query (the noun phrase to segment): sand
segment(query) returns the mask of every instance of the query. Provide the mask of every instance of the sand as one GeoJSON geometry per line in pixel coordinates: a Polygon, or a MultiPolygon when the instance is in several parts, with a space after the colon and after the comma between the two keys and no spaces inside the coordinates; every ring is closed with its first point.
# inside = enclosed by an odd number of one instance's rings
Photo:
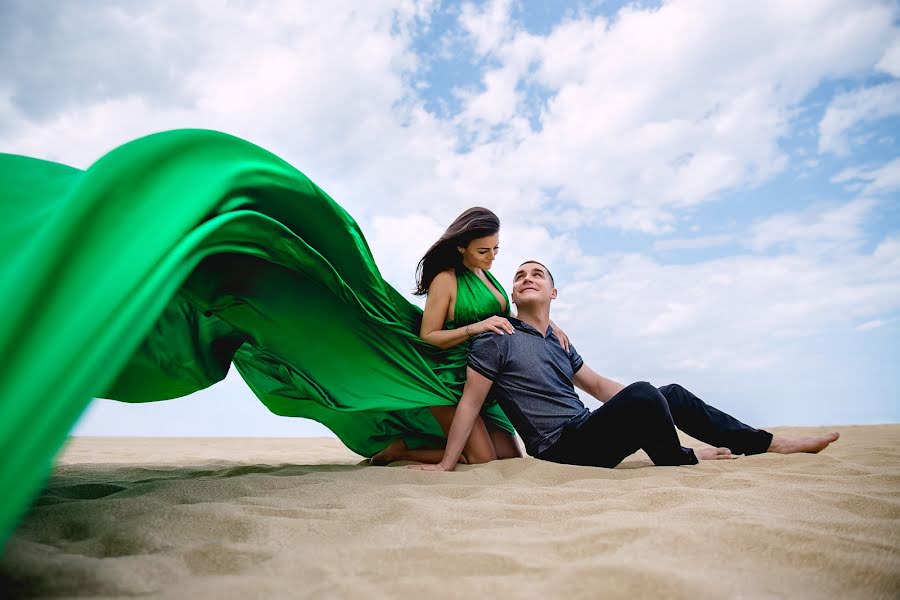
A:
{"type": "MultiPolygon", "coordinates": [[[[562,466],[527,458],[461,468],[455,473],[421,473],[397,466],[371,468],[333,439],[73,439],[59,459],[52,479],[7,546],[0,565],[0,583],[8,595],[57,597],[264,598],[297,597],[324,598],[631,598],[900,598],[900,425],[839,427],[843,438],[819,455],[763,455],[682,467],[655,467],[639,452],[615,470],[562,466]]],[[[824,429],[774,429],[778,433],[807,433],[824,429]]]]}

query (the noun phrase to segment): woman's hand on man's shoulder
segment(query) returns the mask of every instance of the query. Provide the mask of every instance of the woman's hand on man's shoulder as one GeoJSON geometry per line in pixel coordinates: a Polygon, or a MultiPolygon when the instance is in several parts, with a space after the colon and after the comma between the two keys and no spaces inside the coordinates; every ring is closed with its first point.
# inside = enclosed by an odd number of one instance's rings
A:
{"type": "Polygon", "coordinates": [[[474,329],[476,334],[490,331],[502,335],[507,333],[514,334],[515,330],[511,322],[505,317],[495,315],[481,321],[470,326],[474,329]]]}

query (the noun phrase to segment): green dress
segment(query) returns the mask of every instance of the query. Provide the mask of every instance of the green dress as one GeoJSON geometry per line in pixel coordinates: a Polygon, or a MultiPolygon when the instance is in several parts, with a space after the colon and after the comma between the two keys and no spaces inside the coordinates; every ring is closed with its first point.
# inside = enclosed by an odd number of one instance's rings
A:
{"type": "MultiPolygon", "coordinates": [[[[457,403],[465,376],[466,345],[441,351],[418,338],[422,312],[382,279],[356,221],[308,178],[278,157],[244,140],[209,130],[180,130],[144,137],[115,149],[85,171],[22,156],[0,154],[0,295],[4,304],[0,328],[0,490],[0,543],[4,541],[48,474],[54,457],[74,423],[94,396],[136,403],[180,397],[223,380],[232,362],[258,398],[275,414],[311,418],[328,426],[351,450],[370,456],[398,437],[414,448],[443,442],[443,435],[427,407],[457,403]]],[[[456,319],[460,324],[499,311],[498,303],[481,281],[470,287],[468,274],[461,274],[456,319]]],[[[487,407],[485,417],[509,432],[513,428],[496,405],[487,407]]]]}
{"type": "MultiPolygon", "coordinates": [[[[481,279],[470,270],[465,269],[457,273],[457,292],[453,320],[445,321],[444,329],[454,329],[475,323],[495,315],[510,316],[510,302],[504,288],[489,271],[484,271],[490,282],[505,299],[503,307],[495,295],[481,279]]],[[[454,360],[432,362],[432,367],[437,375],[457,398],[461,397],[466,379],[466,366],[470,343],[467,341],[453,349],[454,360]]],[[[482,415],[489,427],[497,428],[514,433],[511,425],[495,400],[489,397],[482,410],[482,415]]]]}

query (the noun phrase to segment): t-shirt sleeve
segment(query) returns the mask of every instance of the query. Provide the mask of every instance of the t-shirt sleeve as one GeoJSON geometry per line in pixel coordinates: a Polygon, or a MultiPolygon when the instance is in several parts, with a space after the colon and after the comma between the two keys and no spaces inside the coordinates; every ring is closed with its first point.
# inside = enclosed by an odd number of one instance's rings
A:
{"type": "Polygon", "coordinates": [[[489,333],[485,332],[472,339],[468,360],[468,366],[485,377],[492,381],[496,380],[503,362],[502,351],[497,341],[498,335],[491,332],[489,333]]]}
{"type": "Polygon", "coordinates": [[[573,374],[578,372],[579,369],[583,366],[584,362],[582,358],[577,351],[574,346],[570,344],[568,354],[573,371],[573,374]]]}

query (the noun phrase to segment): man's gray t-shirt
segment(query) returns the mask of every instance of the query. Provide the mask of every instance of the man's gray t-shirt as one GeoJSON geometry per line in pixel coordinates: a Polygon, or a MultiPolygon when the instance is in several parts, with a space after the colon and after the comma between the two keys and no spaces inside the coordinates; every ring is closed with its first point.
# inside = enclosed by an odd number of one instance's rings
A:
{"type": "Polygon", "coordinates": [[[529,455],[537,456],[551,447],[558,439],[565,424],[580,422],[590,414],[575,392],[572,380],[575,374],[583,365],[583,360],[571,344],[567,354],[551,329],[546,337],[533,327],[515,318],[508,318],[515,328],[516,334],[483,333],[472,340],[467,366],[494,382],[488,397],[496,398],[523,441],[529,455]]]}

